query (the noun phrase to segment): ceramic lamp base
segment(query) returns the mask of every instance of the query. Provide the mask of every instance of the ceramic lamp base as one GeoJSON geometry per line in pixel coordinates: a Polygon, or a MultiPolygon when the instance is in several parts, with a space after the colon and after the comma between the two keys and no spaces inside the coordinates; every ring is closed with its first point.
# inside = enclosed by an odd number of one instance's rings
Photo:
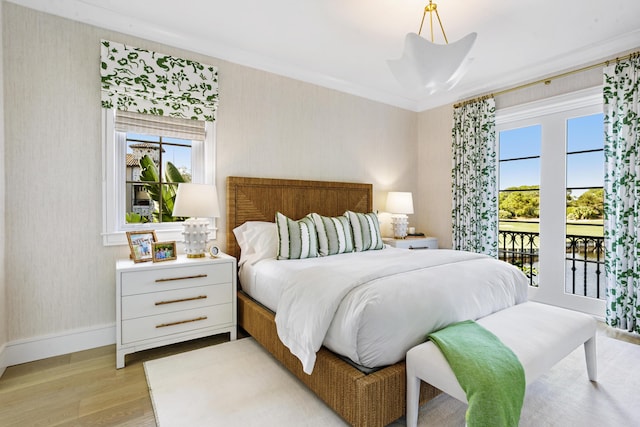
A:
{"type": "Polygon", "coordinates": [[[407,215],[401,214],[392,214],[392,223],[394,235],[394,238],[399,239],[403,239],[407,236],[408,220],[407,215]]]}
{"type": "Polygon", "coordinates": [[[204,257],[206,253],[206,248],[208,240],[208,235],[210,232],[208,228],[209,224],[209,220],[204,218],[190,218],[184,221],[184,230],[183,232],[185,248],[185,252],[188,258],[197,258],[204,257]]]}

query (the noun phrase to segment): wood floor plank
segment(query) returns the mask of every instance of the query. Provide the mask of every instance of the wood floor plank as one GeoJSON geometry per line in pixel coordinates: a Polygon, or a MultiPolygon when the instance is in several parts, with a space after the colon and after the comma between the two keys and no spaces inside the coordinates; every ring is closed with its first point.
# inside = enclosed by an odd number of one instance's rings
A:
{"type": "MultiPolygon", "coordinates": [[[[115,426],[155,427],[156,423],[143,365],[146,361],[229,341],[229,334],[214,336],[144,351],[128,355],[126,368],[115,369],[115,345],[107,346],[9,367],[0,379],[0,426],[84,426],[88,425],[115,426]]],[[[239,337],[247,336],[239,331],[239,337]]]]}
{"type": "MultiPolygon", "coordinates": [[[[128,355],[126,368],[115,370],[115,346],[108,346],[9,367],[0,379],[0,426],[6,427],[21,426],[82,426],[93,425],[108,426],[155,427],[156,423],[142,362],[228,341],[228,334],[224,334],[128,355]]],[[[609,336],[631,342],[640,343],[639,337],[608,329],[605,333],[609,336]]],[[[247,336],[239,330],[239,337],[247,336]]]]}

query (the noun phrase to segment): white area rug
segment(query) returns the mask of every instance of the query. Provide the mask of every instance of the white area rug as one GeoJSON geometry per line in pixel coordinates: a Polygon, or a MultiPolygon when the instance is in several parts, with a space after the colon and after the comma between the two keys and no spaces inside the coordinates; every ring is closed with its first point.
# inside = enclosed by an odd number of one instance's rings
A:
{"type": "MultiPolygon", "coordinates": [[[[284,368],[250,337],[144,363],[158,426],[163,427],[184,426],[346,426],[345,422],[339,417],[284,368]]],[[[588,381],[582,347],[575,351],[527,389],[520,427],[561,426],[640,426],[640,346],[598,335],[599,382],[595,384],[588,381]]],[[[466,405],[446,395],[441,395],[421,407],[419,426],[464,426],[466,405]]],[[[404,426],[404,419],[399,419],[393,426],[404,426]]]]}
{"type": "Polygon", "coordinates": [[[345,422],[281,365],[252,338],[246,338],[146,362],[144,365],[157,422],[160,427],[187,426],[279,426],[346,426],[345,422]]]}

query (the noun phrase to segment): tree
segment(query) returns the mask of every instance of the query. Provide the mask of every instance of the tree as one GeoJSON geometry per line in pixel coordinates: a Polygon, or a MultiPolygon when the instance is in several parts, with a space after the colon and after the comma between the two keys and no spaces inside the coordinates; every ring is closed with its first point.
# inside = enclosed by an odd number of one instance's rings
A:
{"type": "Polygon", "coordinates": [[[604,210],[604,190],[601,188],[587,190],[576,199],[567,202],[567,218],[571,220],[596,219],[600,219],[603,218],[604,210]]]}
{"type": "MultiPolygon", "coordinates": [[[[153,214],[156,221],[161,222],[169,222],[182,221],[186,218],[172,216],[178,184],[182,182],[190,182],[189,176],[187,180],[171,162],[167,162],[165,170],[165,179],[163,184],[160,184],[160,178],[158,169],[150,156],[146,155],[139,160],[141,170],[140,179],[144,184],[146,190],[154,204],[155,208],[153,214]]],[[[131,213],[127,213],[127,222],[142,222],[142,216],[131,213]]]]}
{"type": "Polygon", "coordinates": [[[500,193],[499,199],[500,218],[512,218],[516,217],[525,218],[539,218],[539,186],[519,186],[517,187],[510,187],[500,193]]]}

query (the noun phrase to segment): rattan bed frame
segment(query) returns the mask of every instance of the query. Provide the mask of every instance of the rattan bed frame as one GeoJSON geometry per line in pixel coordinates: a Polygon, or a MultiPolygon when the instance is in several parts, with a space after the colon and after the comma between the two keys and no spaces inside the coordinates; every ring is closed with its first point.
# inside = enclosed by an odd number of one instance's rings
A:
{"type": "MultiPolygon", "coordinates": [[[[238,291],[238,324],[352,426],[385,426],[404,415],[406,407],[405,393],[406,381],[405,365],[403,361],[368,374],[363,373],[324,347],[318,353],[313,373],[309,376],[303,372],[300,361],[282,344],[277,335],[273,312],[253,300],[248,295],[238,291]]],[[[227,177],[227,230],[226,235],[227,253],[239,257],[240,251],[232,230],[247,221],[274,221],[276,210],[292,218],[298,219],[313,211],[326,216],[342,215],[346,210],[370,212],[372,208],[372,185],[368,184],[241,177],[227,177]]],[[[421,393],[421,403],[436,396],[440,391],[423,382],[421,393]]]]}

